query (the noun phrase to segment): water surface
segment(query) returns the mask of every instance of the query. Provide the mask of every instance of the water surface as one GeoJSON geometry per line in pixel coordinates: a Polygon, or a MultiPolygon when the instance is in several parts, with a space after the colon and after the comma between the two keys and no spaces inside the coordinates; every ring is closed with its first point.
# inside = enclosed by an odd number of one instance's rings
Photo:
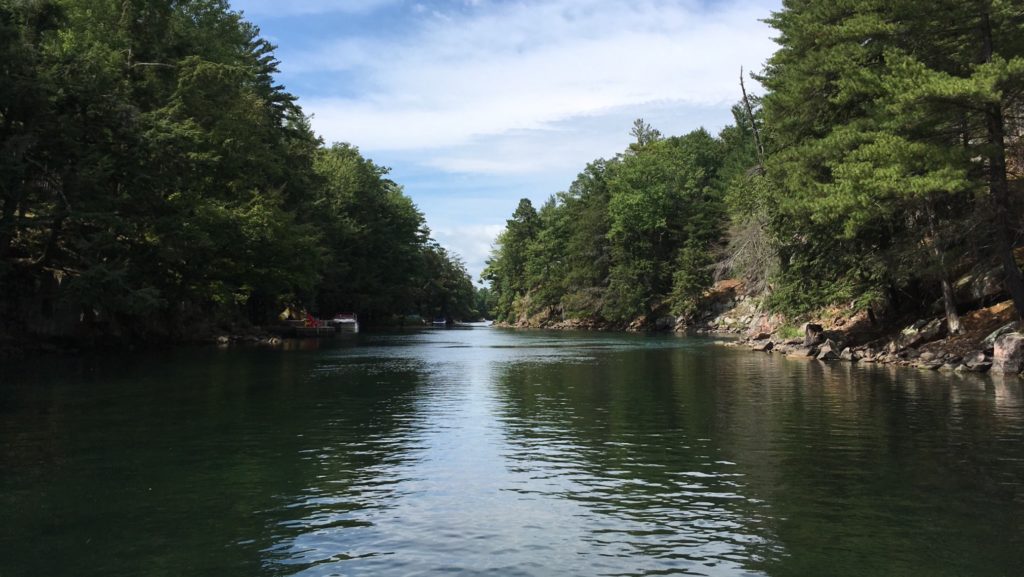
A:
{"type": "Polygon", "coordinates": [[[795,360],[718,346],[709,340],[659,336],[517,332],[477,329],[347,337],[329,341],[306,341],[281,349],[189,349],[105,358],[48,359],[0,365],[0,576],[102,575],[203,576],[520,575],[1019,576],[1024,566],[1024,392],[1019,381],[795,360]]]}

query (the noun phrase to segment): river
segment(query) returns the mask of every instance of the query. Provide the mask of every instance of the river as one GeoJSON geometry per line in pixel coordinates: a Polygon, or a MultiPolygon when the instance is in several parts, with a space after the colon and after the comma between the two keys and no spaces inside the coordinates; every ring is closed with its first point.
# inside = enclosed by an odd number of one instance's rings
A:
{"type": "Polygon", "coordinates": [[[616,575],[807,576],[1020,576],[1024,570],[1024,391],[1016,379],[798,360],[723,347],[706,338],[472,329],[360,335],[329,340],[293,342],[284,348],[175,349],[161,352],[20,361],[0,367],[0,576],[371,576],[410,575],[579,576],[616,575]]]}

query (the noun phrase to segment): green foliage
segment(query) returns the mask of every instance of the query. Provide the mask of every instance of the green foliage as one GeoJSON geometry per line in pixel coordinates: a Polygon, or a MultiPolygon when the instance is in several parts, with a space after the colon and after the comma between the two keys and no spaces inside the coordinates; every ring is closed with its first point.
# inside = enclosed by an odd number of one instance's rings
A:
{"type": "Polygon", "coordinates": [[[428,244],[422,254],[424,261],[424,283],[420,288],[416,299],[420,302],[419,310],[421,314],[430,318],[461,319],[475,319],[478,315],[476,308],[476,296],[474,288],[463,263],[458,257],[452,255],[442,247],[433,242],[428,244]]]}
{"type": "Polygon", "coordinates": [[[569,318],[602,319],[617,325],[649,315],[668,298],[677,308],[689,307],[712,282],[710,248],[720,239],[724,207],[718,175],[725,153],[721,142],[702,130],[680,137],[663,138],[659,132],[640,120],[632,128],[637,141],[612,161],[599,160],[587,166],[567,192],[554,195],[535,215],[522,203],[495,248],[484,276],[497,296],[497,318],[508,321],[541,313],[569,318]]]}
{"type": "Polygon", "coordinates": [[[703,292],[711,285],[713,280],[711,269],[713,264],[709,250],[694,238],[690,238],[679,252],[676,263],[672,291],[670,297],[673,311],[677,314],[689,314],[695,309],[703,292]]]}
{"type": "MultiPolygon", "coordinates": [[[[25,286],[53,287],[40,300],[61,300],[80,309],[94,331],[114,326],[121,335],[186,332],[196,318],[236,319],[262,323],[273,317],[284,303],[303,305],[323,314],[352,310],[371,320],[407,311],[431,282],[449,293],[442,305],[456,315],[472,313],[472,286],[458,260],[430,243],[422,215],[382,169],[345,144],[324,149],[290,94],[272,80],[278,69],[272,46],[222,0],[155,2],[140,0],[0,0],[0,295],[0,324],[8,330],[26,330],[39,313],[13,297],[25,286]]],[[[422,306],[433,309],[436,300],[426,299],[422,306]]]]}
{"type": "Polygon", "coordinates": [[[496,304],[496,295],[485,285],[480,287],[474,287],[474,307],[477,320],[492,320],[494,317],[494,311],[496,304]]]}
{"type": "Polygon", "coordinates": [[[777,329],[776,334],[783,339],[795,339],[804,337],[804,331],[801,330],[801,327],[790,324],[785,324],[777,329]]]}
{"type": "Polygon", "coordinates": [[[529,281],[527,275],[527,264],[531,246],[540,231],[541,224],[537,212],[529,199],[521,199],[511,219],[507,221],[505,230],[496,240],[496,247],[482,274],[483,279],[490,281],[492,289],[497,296],[494,312],[496,320],[508,322],[514,321],[519,312],[516,305],[529,290],[529,281]]]}
{"type": "Polygon", "coordinates": [[[780,47],[760,79],[768,91],[763,100],[763,116],[768,135],[767,187],[749,198],[730,193],[730,207],[736,222],[763,222],[780,257],[770,304],[787,312],[802,312],[840,301],[881,299],[923,282],[936,285],[951,274],[948,252],[966,253],[969,247],[990,243],[986,231],[999,231],[999,223],[986,225],[977,193],[991,187],[994,166],[993,141],[1005,148],[1004,138],[991,139],[991,130],[1003,131],[1001,114],[990,114],[992,105],[998,111],[1015,105],[1010,87],[1021,83],[1020,34],[1010,33],[1020,16],[1004,2],[944,2],[927,6],[911,1],[846,0],[832,3],[790,1],[768,21],[778,30],[780,47]],[[984,58],[986,41],[994,53],[984,58]]]}

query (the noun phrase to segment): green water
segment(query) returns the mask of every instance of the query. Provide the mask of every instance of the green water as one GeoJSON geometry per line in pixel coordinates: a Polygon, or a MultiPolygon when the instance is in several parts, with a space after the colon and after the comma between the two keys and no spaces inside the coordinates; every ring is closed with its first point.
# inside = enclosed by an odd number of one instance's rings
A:
{"type": "Polygon", "coordinates": [[[194,349],[103,358],[51,359],[0,364],[0,577],[42,576],[527,575],[1013,576],[1024,575],[1024,392],[1019,381],[801,361],[717,346],[710,340],[641,336],[516,332],[474,329],[353,337],[277,349],[194,349]]]}

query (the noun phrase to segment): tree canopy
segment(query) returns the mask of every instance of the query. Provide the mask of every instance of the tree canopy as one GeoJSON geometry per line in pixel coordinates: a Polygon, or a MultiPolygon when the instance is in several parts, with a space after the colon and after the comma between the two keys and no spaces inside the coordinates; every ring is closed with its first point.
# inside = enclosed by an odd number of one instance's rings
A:
{"type": "Polygon", "coordinates": [[[798,316],[838,302],[879,310],[944,310],[950,332],[958,332],[960,304],[952,280],[997,269],[1019,315],[1024,314],[1024,280],[1014,252],[1023,242],[1021,113],[1024,108],[1024,25],[1020,2],[993,0],[947,1],[925,4],[908,0],[788,0],[767,21],[776,31],[779,48],[756,77],[766,92],[750,97],[741,82],[736,89],[743,99],[734,109],[735,122],[713,137],[703,129],[675,138],[637,119],[630,132],[636,140],[614,159],[592,162],[567,192],[554,195],[538,214],[539,227],[530,238],[503,236],[495,249],[488,272],[503,320],[595,318],[616,326],[670,312],[686,314],[717,274],[742,278],[770,309],[798,316]]]}
{"type": "Polygon", "coordinates": [[[454,314],[471,315],[474,296],[459,260],[431,242],[422,213],[381,168],[347,144],[324,145],[313,133],[294,96],[273,80],[278,66],[272,45],[223,0],[180,2],[172,0],[0,0],[0,295],[0,319],[7,332],[177,338],[202,325],[267,322],[289,303],[325,315],[352,310],[371,320],[412,313],[433,314],[439,303],[454,314]]]}

